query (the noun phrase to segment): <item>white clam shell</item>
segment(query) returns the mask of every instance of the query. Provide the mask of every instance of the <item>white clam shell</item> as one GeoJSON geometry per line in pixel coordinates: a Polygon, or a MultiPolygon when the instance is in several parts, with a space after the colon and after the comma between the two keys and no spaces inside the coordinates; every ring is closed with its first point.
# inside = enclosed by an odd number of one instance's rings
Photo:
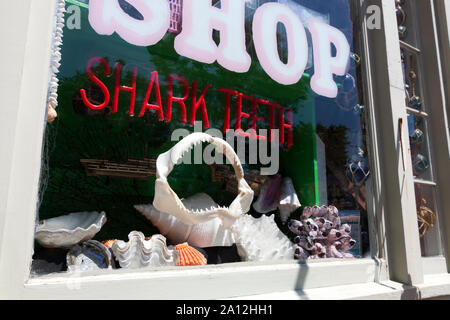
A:
{"type": "Polygon", "coordinates": [[[74,245],[84,241],[92,239],[100,230],[107,220],[105,212],[78,212],[41,221],[36,228],[35,239],[43,246],[49,248],[69,248],[74,245]]]}
{"type": "Polygon", "coordinates": [[[261,218],[257,219],[249,215],[245,215],[237,220],[233,226],[232,229],[236,239],[236,243],[239,254],[244,261],[264,261],[287,260],[294,259],[294,246],[288,238],[283,234],[274,221],[274,215],[269,216],[263,215],[261,218]]]}
{"type": "MultiPolygon", "coordinates": [[[[201,248],[223,246],[231,246],[234,242],[234,237],[230,229],[224,228],[220,219],[216,217],[208,222],[190,225],[184,223],[176,217],[158,210],[153,205],[149,204],[147,205],[135,205],[134,207],[141,213],[155,226],[159,229],[160,233],[166,237],[172,243],[177,244],[186,242],[193,246],[201,248]]],[[[203,208],[217,207],[217,203],[208,195],[204,193],[200,193],[191,197],[181,200],[187,209],[193,210],[203,208]]]]}
{"type": "Polygon", "coordinates": [[[133,231],[128,235],[129,241],[125,242],[121,240],[116,240],[113,244],[111,248],[116,259],[122,268],[133,269],[149,267],[170,266],[176,266],[178,259],[178,251],[169,249],[166,244],[166,238],[161,235],[153,235],[150,240],[146,240],[143,232],[133,231]]]}
{"type": "Polygon", "coordinates": [[[296,192],[291,178],[287,177],[282,179],[281,188],[280,199],[278,207],[280,212],[280,216],[283,223],[286,223],[291,213],[301,207],[301,205],[296,192]]]}

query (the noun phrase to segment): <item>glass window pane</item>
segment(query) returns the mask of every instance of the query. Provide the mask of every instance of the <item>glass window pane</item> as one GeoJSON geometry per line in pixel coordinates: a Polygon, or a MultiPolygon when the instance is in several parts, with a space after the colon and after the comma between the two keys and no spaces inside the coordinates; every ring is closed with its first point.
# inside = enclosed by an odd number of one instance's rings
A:
{"type": "MultiPolygon", "coordinates": [[[[275,221],[265,223],[275,227],[289,243],[291,261],[299,247],[308,258],[369,257],[370,253],[368,220],[371,177],[367,146],[366,111],[363,106],[361,68],[357,57],[365,58],[358,46],[359,32],[353,21],[356,11],[348,0],[318,1],[306,0],[246,1],[245,22],[246,49],[253,61],[249,71],[241,73],[229,71],[218,63],[205,64],[178,54],[174,47],[174,40],[182,30],[181,15],[173,15],[183,9],[182,2],[173,0],[171,4],[173,20],[170,29],[156,45],[146,47],[130,44],[118,34],[99,35],[89,23],[89,7],[81,6],[81,29],[65,27],[59,77],[57,119],[47,126],[45,136],[44,169],[42,173],[38,231],[45,225],[55,228],[68,224],[69,229],[92,222],[89,215],[80,220],[64,217],[71,213],[88,212],[106,212],[107,221],[99,230],[81,240],[78,248],[75,243],[62,245],[56,235],[49,235],[57,245],[49,245],[47,239],[36,241],[33,268],[35,274],[67,270],[68,264],[88,260],[86,268],[95,268],[92,263],[104,268],[109,253],[114,257],[119,249],[103,250],[103,245],[110,246],[116,239],[128,242],[129,233],[135,230],[152,239],[163,233],[169,246],[188,242],[212,264],[260,259],[267,261],[278,259],[283,255],[268,253],[263,258],[251,256],[246,250],[260,247],[279,251],[277,239],[265,237],[261,227],[249,235],[250,249],[240,240],[241,230],[236,232],[220,223],[212,234],[199,227],[185,226],[172,233],[172,212],[159,212],[164,219],[148,219],[155,196],[156,158],[175,146],[180,137],[173,138],[174,133],[199,131],[214,132],[225,139],[227,130],[240,128],[245,131],[251,128],[277,130],[285,135],[273,144],[263,144],[269,139],[261,132],[261,137],[249,136],[228,140],[240,157],[247,182],[255,193],[253,204],[245,216],[254,228],[268,216],[275,221]],[[304,74],[296,84],[284,85],[271,78],[260,64],[252,33],[253,17],[257,8],[267,2],[280,3],[288,7],[306,27],[308,59],[304,74]],[[315,92],[310,85],[315,71],[313,39],[307,25],[313,18],[341,31],[349,44],[351,52],[345,74],[332,77],[338,87],[337,98],[327,98],[315,92]],[[301,231],[289,227],[291,218],[309,225],[301,231]],[[276,170],[267,176],[260,170],[272,166],[276,170]],[[228,236],[220,246],[211,239],[228,236]],[[194,120],[203,121],[203,126],[194,126],[194,120]],[[319,212],[317,206],[328,206],[319,212]],[[294,202],[296,196],[301,204],[294,202]]],[[[199,164],[192,153],[191,164],[184,163],[175,165],[167,180],[174,193],[193,208],[209,203],[209,207],[229,206],[239,193],[233,166],[224,164],[207,164],[201,156],[199,164]]],[[[278,24],[276,31],[279,59],[286,64],[290,55],[285,28],[278,24]]],[[[142,15],[125,1],[121,1],[121,10],[138,22],[142,15]]],[[[222,35],[215,29],[213,40],[219,44],[222,35]]],[[[339,48],[330,44],[330,59],[339,48]]],[[[115,268],[127,266],[120,262],[111,264],[115,268]]],[[[208,145],[202,144],[200,156],[208,145]]],[[[220,1],[214,1],[214,5],[220,8],[220,1]]]]}

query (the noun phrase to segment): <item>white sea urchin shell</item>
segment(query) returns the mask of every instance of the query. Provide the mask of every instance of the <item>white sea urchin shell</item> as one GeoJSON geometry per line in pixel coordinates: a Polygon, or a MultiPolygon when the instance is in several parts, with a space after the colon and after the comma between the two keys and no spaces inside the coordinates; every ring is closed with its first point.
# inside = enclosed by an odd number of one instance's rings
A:
{"type": "Polygon", "coordinates": [[[274,221],[274,215],[269,216],[263,215],[261,218],[257,219],[249,215],[244,215],[236,221],[232,228],[233,233],[235,236],[238,252],[241,257],[244,261],[264,261],[287,260],[294,259],[294,247],[290,240],[283,234],[274,221]]]}

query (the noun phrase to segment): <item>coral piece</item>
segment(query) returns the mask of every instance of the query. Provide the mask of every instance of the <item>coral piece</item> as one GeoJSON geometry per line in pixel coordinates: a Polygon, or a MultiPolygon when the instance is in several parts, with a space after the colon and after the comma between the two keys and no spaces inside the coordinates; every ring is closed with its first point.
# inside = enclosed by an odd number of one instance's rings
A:
{"type": "Polygon", "coordinates": [[[179,266],[186,266],[205,265],[207,264],[207,260],[199,251],[192,247],[187,244],[189,243],[181,243],[183,244],[176,245],[175,248],[177,251],[179,256],[177,264],[179,266]]]}
{"type": "Polygon", "coordinates": [[[264,215],[260,218],[256,219],[249,215],[245,215],[238,219],[232,227],[232,230],[235,236],[238,252],[243,261],[260,261],[283,260],[289,260],[294,258],[294,247],[287,237],[279,229],[274,220],[274,215],[268,216],[264,215]]]}
{"type": "Polygon", "coordinates": [[[106,246],[99,242],[94,240],[88,240],[80,245],[76,245],[68,252],[66,257],[68,269],[69,272],[75,272],[90,271],[102,269],[112,269],[112,257],[110,252],[106,246]]]}
{"type": "Polygon", "coordinates": [[[339,216],[339,212],[337,208],[333,206],[315,206],[313,207],[305,207],[301,216],[302,220],[290,220],[288,227],[290,231],[297,235],[293,240],[295,247],[295,258],[304,260],[305,259],[338,258],[351,258],[355,257],[351,253],[347,252],[355,246],[356,241],[350,237],[351,227],[349,224],[341,224],[341,220],[339,216]]]}
{"type": "Polygon", "coordinates": [[[115,241],[111,248],[116,259],[121,267],[131,269],[148,267],[171,266],[176,266],[178,259],[178,251],[169,249],[166,244],[166,238],[161,235],[153,235],[150,240],[146,240],[144,234],[137,231],[133,231],[128,235],[129,241],[127,242],[120,240],[115,241]]]}
{"type": "Polygon", "coordinates": [[[276,175],[266,181],[262,188],[258,198],[253,204],[253,208],[259,213],[264,213],[262,214],[268,213],[277,209],[279,204],[280,187],[281,185],[282,179],[280,175],[276,175]]]}
{"type": "Polygon", "coordinates": [[[107,221],[105,212],[79,212],[40,221],[36,228],[35,239],[43,246],[49,248],[69,248],[76,244],[93,238],[107,221]]]}
{"type": "Polygon", "coordinates": [[[301,207],[301,205],[296,192],[291,178],[287,177],[282,179],[281,185],[281,189],[280,198],[278,206],[280,212],[281,222],[286,223],[291,213],[301,207]]]}
{"type": "MultiPolygon", "coordinates": [[[[160,233],[166,237],[172,243],[178,243],[187,242],[192,245],[200,248],[224,246],[231,246],[234,242],[234,238],[231,230],[223,227],[221,220],[217,217],[206,222],[193,225],[186,224],[174,216],[166,213],[160,212],[154,206],[150,205],[137,205],[133,207],[145,216],[152,224],[158,228],[160,233]]],[[[209,208],[218,206],[210,196],[204,193],[200,193],[191,197],[181,200],[187,209],[194,210],[200,208],[209,208]]]]}
{"type": "Polygon", "coordinates": [[[205,133],[197,132],[189,135],[180,141],[171,149],[158,157],[156,166],[157,170],[156,174],[157,178],[155,184],[155,195],[153,203],[154,207],[160,211],[165,212],[174,216],[186,224],[197,224],[207,222],[219,216],[225,228],[229,228],[239,217],[249,211],[253,198],[254,193],[245,180],[242,166],[238,157],[231,146],[227,142],[222,139],[213,137],[205,133]],[[167,180],[168,176],[178,161],[182,159],[184,154],[189,151],[196,145],[205,142],[214,145],[215,151],[224,154],[234,168],[239,187],[239,193],[229,207],[219,207],[205,208],[194,210],[187,209],[178,196],[171,188],[167,180]]]}

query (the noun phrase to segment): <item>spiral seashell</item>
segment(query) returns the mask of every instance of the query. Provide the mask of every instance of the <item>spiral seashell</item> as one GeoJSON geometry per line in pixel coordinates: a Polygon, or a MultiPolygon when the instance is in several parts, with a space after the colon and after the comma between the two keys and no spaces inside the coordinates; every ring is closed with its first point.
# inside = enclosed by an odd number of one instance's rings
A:
{"type": "Polygon", "coordinates": [[[253,203],[253,207],[256,212],[265,214],[274,211],[278,208],[279,204],[279,193],[280,187],[282,180],[280,174],[268,179],[267,180],[262,187],[259,195],[257,200],[253,203]]]}
{"type": "MultiPolygon", "coordinates": [[[[157,210],[152,204],[146,205],[135,205],[134,208],[144,215],[152,224],[158,228],[159,232],[167,238],[172,244],[187,242],[192,245],[201,248],[230,246],[234,244],[234,237],[230,229],[225,228],[218,217],[204,223],[189,225],[184,223],[174,216],[157,210]]],[[[218,206],[210,196],[204,193],[200,193],[191,197],[181,200],[187,209],[193,210],[196,207],[209,208],[218,206]]]]}
{"type": "Polygon", "coordinates": [[[52,123],[56,118],[57,117],[57,113],[54,108],[50,105],[50,102],[48,106],[47,121],[48,123],[52,123]]]}
{"type": "Polygon", "coordinates": [[[177,250],[179,256],[177,264],[179,266],[188,266],[205,265],[207,264],[207,260],[199,251],[192,247],[187,244],[189,243],[184,243],[176,246],[175,245],[175,250],[177,250]]]}
{"type": "Polygon", "coordinates": [[[286,223],[291,213],[301,207],[301,205],[296,192],[291,178],[287,177],[282,179],[281,185],[281,189],[280,198],[278,206],[280,213],[280,217],[283,224],[286,223]]]}

